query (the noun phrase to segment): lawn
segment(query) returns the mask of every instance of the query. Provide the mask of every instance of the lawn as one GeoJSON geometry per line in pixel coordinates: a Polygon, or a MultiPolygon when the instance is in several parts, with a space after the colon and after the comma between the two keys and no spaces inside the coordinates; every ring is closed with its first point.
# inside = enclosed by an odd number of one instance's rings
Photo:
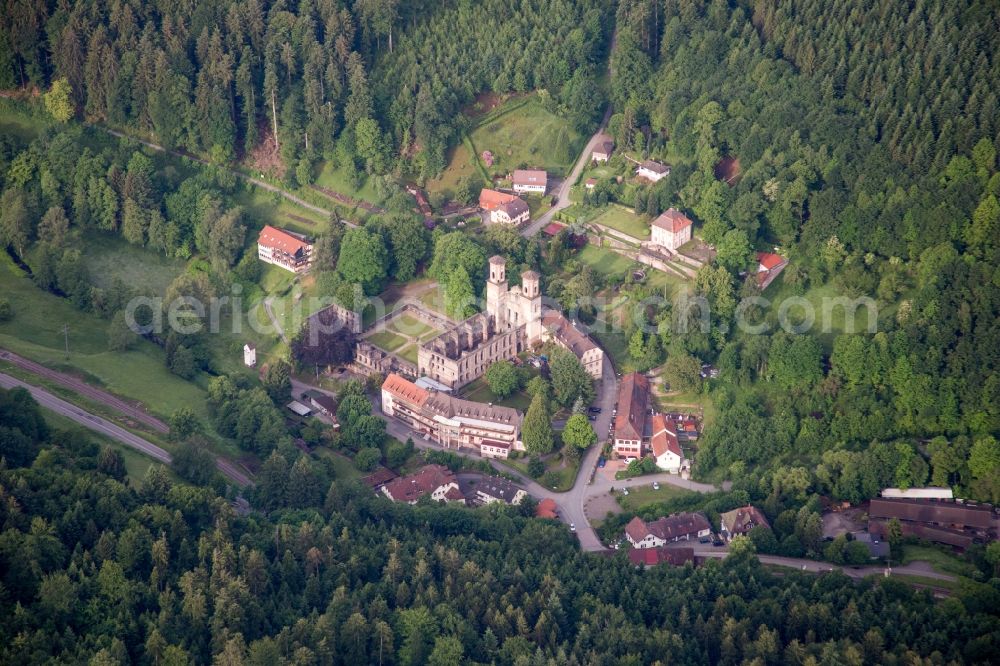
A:
{"type": "Polygon", "coordinates": [[[437,193],[446,191],[454,193],[461,182],[466,178],[471,177],[479,180],[481,176],[475,165],[471,151],[466,142],[461,142],[451,150],[449,162],[439,178],[428,180],[426,184],[426,191],[437,193]]]}
{"type": "Polygon", "coordinates": [[[462,398],[483,403],[491,403],[516,409],[523,412],[527,411],[532,398],[521,388],[505,399],[499,399],[491,391],[484,377],[480,377],[460,389],[459,393],[462,398]]]}
{"type": "MultiPolygon", "coordinates": [[[[566,492],[573,488],[579,471],[580,463],[560,467],[562,460],[559,455],[554,455],[546,461],[546,472],[535,481],[557,492],[566,492]],[[551,482],[546,485],[546,481],[551,482]]],[[[502,460],[501,463],[514,469],[526,478],[531,478],[527,469],[527,458],[502,460]]]]}
{"type": "Polygon", "coordinates": [[[142,292],[163,295],[171,282],[185,270],[185,262],[143,248],[132,245],[119,236],[94,231],[82,234],[80,248],[84,262],[92,279],[99,287],[108,288],[117,279],[142,292]]]}
{"type": "Polygon", "coordinates": [[[398,356],[416,365],[418,364],[418,358],[419,346],[416,344],[412,344],[397,352],[398,356]]]}
{"type": "Polygon", "coordinates": [[[605,212],[593,220],[593,222],[604,225],[640,240],[648,240],[650,236],[650,224],[642,217],[623,207],[615,205],[609,205],[605,212]]]}
{"type": "Polygon", "coordinates": [[[355,199],[378,205],[385,199],[376,192],[371,178],[366,178],[359,189],[351,181],[347,169],[340,167],[335,169],[331,164],[325,163],[314,181],[315,185],[326,188],[355,199]]]}
{"type": "Polygon", "coordinates": [[[15,136],[26,143],[35,139],[50,123],[48,114],[43,112],[40,104],[36,105],[37,113],[28,113],[27,108],[21,104],[5,99],[0,101],[0,135],[9,136],[15,136]]]}
{"type": "Polygon", "coordinates": [[[627,274],[630,269],[635,265],[633,261],[610,250],[588,244],[574,257],[603,275],[621,277],[627,274]]]}
{"type": "Polygon", "coordinates": [[[391,321],[387,329],[398,333],[416,338],[422,338],[429,333],[433,333],[439,331],[436,328],[423,322],[409,314],[402,314],[391,321]]]}
{"type": "Polygon", "coordinates": [[[544,108],[536,98],[524,103],[519,98],[507,102],[471,133],[470,137],[477,151],[491,151],[494,156],[493,172],[511,171],[524,165],[547,170],[556,175],[563,175],[569,172],[586,138],[574,129],[567,120],[544,108]],[[511,107],[510,112],[505,112],[505,107],[511,107]]]}
{"type": "Polygon", "coordinates": [[[953,574],[963,576],[971,576],[975,571],[975,567],[970,563],[964,561],[958,557],[937,547],[912,544],[904,544],[903,549],[902,565],[917,561],[924,561],[930,563],[936,572],[953,574]]]}
{"type": "MultiPolygon", "coordinates": [[[[328,221],[319,213],[296,205],[279,195],[259,188],[247,187],[234,193],[234,201],[242,206],[252,222],[248,226],[252,229],[260,229],[266,224],[288,229],[314,237],[327,226],[328,221]]],[[[247,240],[248,244],[257,238],[257,232],[248,230],[247,240]]]]}
{"type": "Polygon", "coordinates": [[[325,458],[331,462],[336,479],[353,479],[360,478],[362,474],[354,465],[349,458],[326,447],[319,447],[314,451],[317,456],[325,458]]]}
{"type": "Polygon", "coordinates": [[[407,342],[406,338],[395,333],[389,330],[381,330],[365,338],[366,341],[376,346],[389,352],[393,352],[403,346],[407,342]]]}
{"type": "Polygon", "coordinates": [[[629,495],[625,496],[616,490],[615,497],[624,510],[636,512],[648,505],[676,498],[696,494],[691,491],[686,490],[661,482],[659,490],[654,490],[651,483],[629,489],[629,495]]]}
{"type": "Polygon", "coordinates": [[[114,393],[143,402],[152,412],[162,417],[168,417],[181,406],[191,407],[199,417],[207,422],[208,416],[204,390],[195,383],[185,381],[170,373],[165,366],[162,349],[149,342],[139,339],[128,352],[109,352],[107,346],[108,322],[94,315],[77,310],[66,300],[39,289],[16,268],[7,256],[0,257],[0,292],[12,304],[15,314],[11,321],[0,324],[0,345],[26,357],[51,367],[83,374],[114,393]],[[68,326],[69,356],[65,353],[64,324],[68,326]]]}
{"type": "MultiPolygon", "coordinates": [[[[848,329],[851,322],[850,312],[841,305],[837,305],[835,299],[842,298],[852,301],[852,297],[839,291],[832,283],[813,287],[800,296],[794,288],[784,283],[784,277],[786,273],[782,273],[763,295],[771,302],[770,310],[776,316],[783,303],[788,299],[793,297],[805,299],[811,307],[811,312],[816,316],[810,331],[816,334],[828,349],[832,349],[833,340],[848,329]]],[[[869,318],[869,310],[862,306],[854,310],[853,325],[853,333],[865,333],[869,318]]],[[[802,320],[804,308],[797,304],[787,308],[789,323],[794,326],[802,320]]]]}

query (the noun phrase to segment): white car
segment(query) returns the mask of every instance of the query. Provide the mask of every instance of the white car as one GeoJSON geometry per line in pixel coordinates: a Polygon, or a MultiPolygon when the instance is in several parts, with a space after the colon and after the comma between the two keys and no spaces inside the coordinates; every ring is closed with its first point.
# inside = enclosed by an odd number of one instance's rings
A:
{"type": "Polygon", "coordinates": [[[653,482],[652,486],[653,490],[658,491],[660,488],[660,486],[658,482],[653,482]]]}
{"type": "Polygon", "coordinates": [[[635,457],[625,457],[624,461],[626,465],[630,464],[636,460],[638,459],[635,457]]]}
{"type": "Polygon", "coordinates": [[[627,488],[623,488],[622,493],[625,496],[629,495],[629,492],[627,488]]]}
{"type": "Polygon", "coordinates": [[[576,532],[576,530],[575,523],[571,523],[570,526],[571,533],[572,532],[576,532]]]}

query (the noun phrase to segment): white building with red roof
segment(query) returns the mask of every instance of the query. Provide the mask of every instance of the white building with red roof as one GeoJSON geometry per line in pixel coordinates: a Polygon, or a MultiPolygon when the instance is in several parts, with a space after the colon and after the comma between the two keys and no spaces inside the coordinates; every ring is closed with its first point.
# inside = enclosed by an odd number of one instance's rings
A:
{"type": "Polygon", "coordinates": [[[625,537],[633,547],[640,549],[661,547],[667,543],[706,537],[711,534],[711,525],[702,513],[678,513],[652,521],[647,523],[637,516],[628,523],[625,529],[625,537]]]}
{"type": "Polygon", "coordinates": [[[519,193],[530,193],[544,195],[547,188],[547,172],[543,170],[519,170],[514,171],[512,178],[512,184],[514,192],[519,193]]]}
{"type": "Polygon", "coordinates": [[[673,420],[662,414],[657,414],[652,417],[652,435],[650,443],[652,452],[656,462],[657,467],[665,471],[676,473],[680,471],[683,461],[683,454],[678,441],[676,426],[673,420]]]}
{"type": "Polygon", "coordinates": [[[784,269],[787,265],[788,261],[780,255],[774,253],[758,252],[757,257],[758,265],[756,275],[758,285],[761,289],[765,289],[784,269]]]}
{"type": "Polygon", "coordinates": [[[670,208],[653,221],[651,227],[651,242],[673,252],[692,239],[692,222],[686,215],[674,208],[670,208]]]}
{"type": "Polygon", "coordinates": [[[473,448],[485,457],[507,458],[511,450],[525,450],[519,434],[523,415],[512,408],[481,403],[457,398],[448,393],[421,388],[398,374],[389,374],[382,385],[382,408],[384,414],[398,419],[420,434],[439,443],[447,448],[473,448]]]}
{"type": "Polygon", "coordinates": [[[381,492],[393,501],[414,504],[422,497],[427,496],[436,501],[465,503],[465,498],[461,491],[456,477],[448,468],[441,465],[426,465],[415,473],[407,476],[395,478],[381,486],[381,492]]]}
{"type": "Polygon", "coordinates": [[[307,272],[311,264],[313,247],[312,243],[305,236],[267,225],[261,230],[258,240],[258,256],[261,261],[278,266],[294,273],[302,273],[307,272]]]}

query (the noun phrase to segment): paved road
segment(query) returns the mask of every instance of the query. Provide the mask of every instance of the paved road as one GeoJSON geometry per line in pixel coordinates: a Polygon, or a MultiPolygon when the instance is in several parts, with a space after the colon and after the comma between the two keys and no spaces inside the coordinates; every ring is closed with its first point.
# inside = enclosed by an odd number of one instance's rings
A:
{"type": "MultiPolygon", "coordinates": [[[[563,180],[559,188],[554,194],[557,198],[556,204],[538,219],[529,223],[521,232],[522,236],[529,238],[535,235],[551,222],[556,213],[568,207],[572,203],[569,198],[570,189],[579,178],[583,170],[591,160],[591,155],[598,142],[606,129],[613,111],[610,101],[606,109],[599,128],[587,143],[568,177],[563,180]]],[[[617,42],[617,29],[613,34],[609,50],[608,67],[609,74],[613,74],[613,57],[617,42]]]]}
{"type": "Polygon", "coordinates": [[[4,349],[0,348],[0,359],[7,361],[33,374],[57,383],[89,399],[106,405],[120,412],[130,419],[139,422],[160,433],[166,433],[170,430],[167,424],[148,413],[140,403],[130,403],[108,392],[89,384],[75,376],[54,370],[4,349]]]}
{"type": "MultiPolygon", "coordinates": [[[[169,466],[172,457],[166,450],[101,417],[87,412],[73,404],[53,395],[47,391],[0,372],[0,386],[7,389],[18,387],[26,388],[40,405],[85,427],[115,440],[169,466]]],[[[226,477],[240,485],[252,485],[252,480],[228,460],[217,458],[216,462],[219,469],[226,477]]]]}
{"type": "MultiPolygon", "coordinates": [[[[855,579],[859,579],[874,575],[880,576],[885,575],[887,568],[883,566],[866,566],[856,567],[839,565],[806,559],[759,554],[758,559],[764,564],[786,567],[817,573],[831,572],[835,570],[839,570],[849,577],[855,579]]],[[[918,576],[930,579],[952,582],[957,580],[956,576],[935,571],[929,563],[920,561],[901,566],[890,567],[889,574],[918,576]]],[[[697,557],[722,559],[728,555],[728,548],[708,548],[694,547],[694,553],[697,557]]]]}

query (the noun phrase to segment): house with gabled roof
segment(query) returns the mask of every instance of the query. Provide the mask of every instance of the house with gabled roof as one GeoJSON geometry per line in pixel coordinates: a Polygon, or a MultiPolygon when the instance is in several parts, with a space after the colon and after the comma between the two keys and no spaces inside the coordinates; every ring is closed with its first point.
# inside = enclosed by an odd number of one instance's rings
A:
{"type": "Polygon", "coordinates": [[[615,145],[613,139],[609,136],[605,135],[601,135],[592,152],[591,159],[595,162],[607,162],[610,158],[613,152],[615,145]]]}
{"type": "Polygon", "coordinates": [[[671,166],[652,160],[646,160],[640,163],[636,171],[636,175],[653,183],[657,182],[671,173],[671,166]]]}
{"type": "Polygon", "coordinates": [[[662,414],[657,414],[652,417],[652,434],[650,445],[657,467],[665,471],[676,473],[680,471],[683,460],[683,454],[678,439],[676,426],[673,420],[662,414]]]}
{"type": "Polygon", "coordinates": [[[761,511],[752,505],[748,505],[733,510],[720,515],[721,528],[720,533],[729,542],[735,536],[748,534],[754,527],[761,526],[770,528],[769,523],[761,511]]]}
{"type": "Polygon", "coordinates": [[[434,464],[425,466],[413,474],[393,479],[381,486],[381,492],[393,501],[414,504],[422,497],[429,496],[436,501],[465,503],[465,498],[461,492],[455,475],[446,467],[434,464]]]}
{"type": "Polygon", "coordinates": [[[711,525],[703,514],[685,512],[663,517],[647,523],[637,516],[628,523],[625,529],[625,535],[632,547],[637,549],[656,548],[672,542],[706,537],[711,534],[711,525]]]}
{"type": "Polygon", "coordinates": [[[261,261],[277,266],[294,273],[302,273],[307,272],[311,264],[313,246],[311,241],[303,235],[266,225],[261,231],[258,240],[258,256],[261,261]]]}
{"type": "Polygon", "coordinates": [[[421,388],[398,374],[389,374],[382,386],[382,409],[384,414],[401,420],[418,433],[441,444],[447,448],[472,448],[489,457],[506,458],[511,450],[523,450],[523,444],[520,439],[521,413],[512,408],[461,399],[448,393],[421,388]]]}
{"type": "Polygon", "coordinates": [[[513,172],[512,177],[512,185],[515,193],[530,193],[544,195],[547,188],[547,172],[543,170],[534,170],[520,169],[513,172]]]}
{"type": "Polygon", "coordinates": [[[642,453],[643,432],[650,396],[650,388],[648,379],[637,371],[626,375],[622,380],[619,387],[617,413],[615,419],[614,450],[621,457],[640,457],[642,453]]]}

